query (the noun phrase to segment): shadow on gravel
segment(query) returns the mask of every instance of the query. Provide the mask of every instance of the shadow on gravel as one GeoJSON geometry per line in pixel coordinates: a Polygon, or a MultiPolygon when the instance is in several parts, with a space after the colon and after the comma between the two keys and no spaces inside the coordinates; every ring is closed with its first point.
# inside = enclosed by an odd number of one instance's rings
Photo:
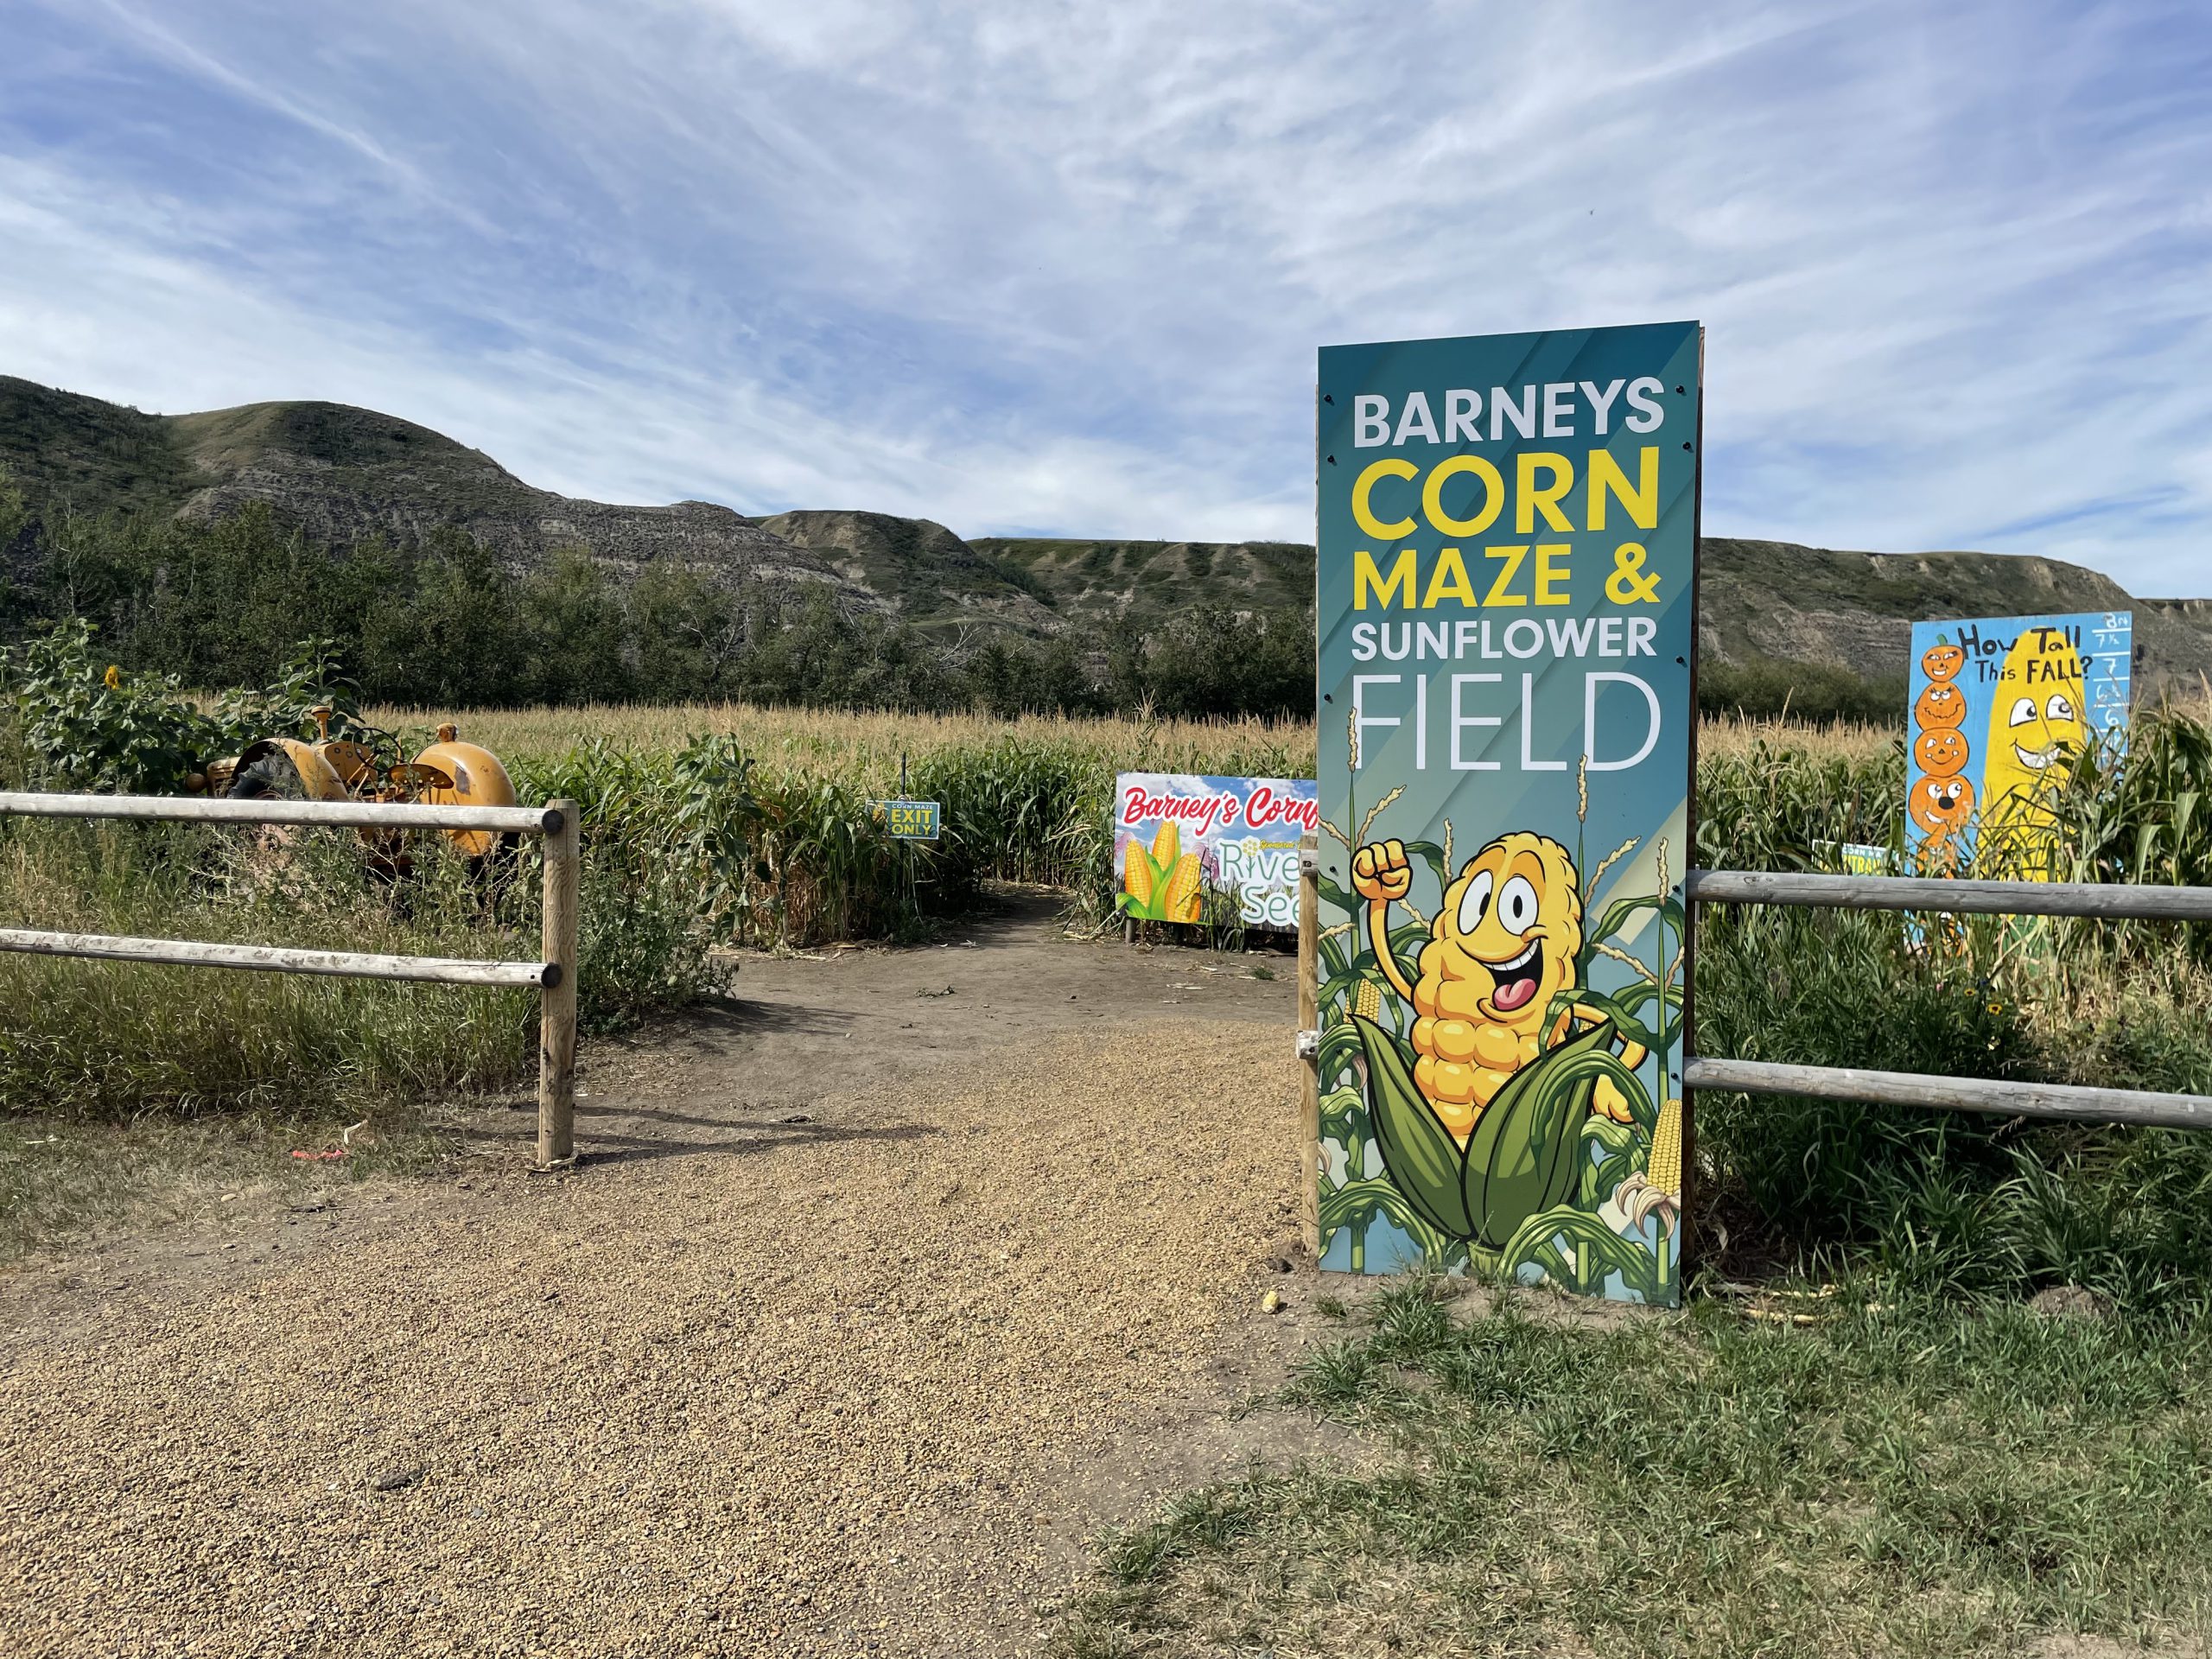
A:
{"type": "Polygon", "coordinates": [[[809,1036],[842,1036],[853,1027],[853,1016],[849,1014],[785,1002],[728,997],[687,1010],[664,1036],[665,1046],[689,1046],[705,1053],[717,1051],[716,1038],[755,1039],[768,1033],[809,1036]]]}
{"type": "Polygon", "coordinates": [[[709,1140],[670,1140],[597,1132],[592,1136],[587,1162],[597,1166],[640,1163],[673,1157],[747,1155],[799,1144],[827,1144],[860,1141],[911,1141],[941,1134],[935,1126],[917,1124],[861,1127],[791,1123],[773,1121],[755,1122],[685,1120],[739,1133],[735,1137],[709,1140]]]}

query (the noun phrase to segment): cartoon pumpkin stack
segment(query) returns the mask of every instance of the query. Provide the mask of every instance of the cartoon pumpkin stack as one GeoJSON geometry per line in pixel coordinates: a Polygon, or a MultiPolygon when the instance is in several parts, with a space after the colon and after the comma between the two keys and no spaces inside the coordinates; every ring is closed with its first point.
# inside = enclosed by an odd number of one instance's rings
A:
{"type": "Polygon", "coordinates": [[[1913,705],[1916,732],[1911,752],[1916,770],[1908,789],[1908,810],[1912,819],[1924,835],[1920,855],[1923,868],[1933,872],[1955,868],[1963,850],[1963,832],[1973,818],[1976,804],[1974,785],[1964,774],[1972,753],[1961,728],[1967,711],[1966,696],[1955,680],[1966,661],[1966,652],[1939,634],[1937,644],[1923,653],[1921,665],[1929,683],[1913,705]]]}

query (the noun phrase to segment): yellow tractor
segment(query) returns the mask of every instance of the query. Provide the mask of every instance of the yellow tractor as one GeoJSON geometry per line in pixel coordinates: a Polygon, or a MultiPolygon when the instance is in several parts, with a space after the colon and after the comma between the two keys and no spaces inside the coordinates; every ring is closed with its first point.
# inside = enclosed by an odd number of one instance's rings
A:
{"type": "MultiPolygon", "coordinates": [[[[287,737],[259,739],[233,758],[215,761],[207,769],[206,787],[210,795],[234,798],[390,802],[511,807],[518,800],[512,783],[499,759],[480,746],[459,741],[457,727],[448,722],[437,728],[436,739],[412,760],[383,765],[369,746],[353,739],[330,737],[331,708],[313,709],[320,735],[315,743],[287,737]]],[[[479,865],[512,846],[512,838],[491,830],[448,830],[439,832],[463,855],[479,865]]],[[[408,868],[404,832],[364,829],[359,834],[387,874],[404,874],[408,868]]]]}

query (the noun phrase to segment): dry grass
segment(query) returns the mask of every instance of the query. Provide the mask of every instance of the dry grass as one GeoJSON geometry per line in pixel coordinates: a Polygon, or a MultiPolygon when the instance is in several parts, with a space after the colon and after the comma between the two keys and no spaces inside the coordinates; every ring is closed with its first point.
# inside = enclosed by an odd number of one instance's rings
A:
{"type": "Polygon", "coordinates": [[[1902,727],[1852,721],[1818,725],[1777,716],[1725,715],[1704,716],[1700,724],[1698,747],[1701,759],[1739,759],[1763,741],[1771,749],[1789,748],[1817,755],[1857,761],[1875,759],[1900,740],[1902,727]]]}
{"type": "MultiPolygon", "coordinates": [[[[549,756],[594,740],[629,750],[676,746],[696,734],[729,734],[766,766],[869,785],[896,778],[902,753],[912,760],[1009,741],[1079,749],[1133,769],[1185,770],[1228,765],[1256,752],[1304,756],[1298,776],[1312,774],[1313,734],[1312,722],[1033,715],[1006,720],[976,714],[949,715],[768,708],[739,702],[671,705],[601,705],[477,711],[461,717],[464,736],[507,757],[549,756]]],[[[375,723],[402,733],[423,729],[448,716],[424,710],[383,707],[368,712],[375,723]]]]}
{"type": "MultiPolygon", "coordinates": [[[[1230,766],[1255,752],[1280,752],[1293,761],[1293,776],[1312,774],[1313,728],[1311,721],[1033,715],[1007,720],[979,714],[930,714],[771,708],[741,702],[616,705],[480,710],[461,716],[465,736],[506,756],[547,756],[593,740],[632,750],[675,746],[696,734],[731,734],[768,766],[872,785],[895,775],[902,752],[912,760],[1011,740],[1072,747],[1130,769],[1188,770],[1230,766]]],[[[1700,752],[1715,757],[1740,757],[1758,742],[1852,760],[1872,758],[1898,738],[1898,726],[1853,722],[1822,725],[1783,717],[1723,715],[1700,721],[1700,752]]],[[[426,730],[448,715],[436,711],[386,706],[368,711],[374,723],[404,733],[426,730]]]]}

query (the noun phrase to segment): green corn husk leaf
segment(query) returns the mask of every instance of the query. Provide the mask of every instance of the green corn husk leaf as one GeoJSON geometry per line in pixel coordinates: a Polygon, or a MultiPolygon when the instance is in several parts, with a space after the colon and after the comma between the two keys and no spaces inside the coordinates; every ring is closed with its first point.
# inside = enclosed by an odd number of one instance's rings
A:
{"type": "Polygon", "coordinates": [[[1489,1250],[1502,1249],[1529,1217],[1567,1202],[1576,1190],[1581,1126],[1589,1117],[1595,1084],[1604,1067],[1590,1064],[1615,1036],[1609,1019],[1538,1058],[1515,1074],[1481,1113],[1466,1149],[1464,1168],[1465,1209],[1476,1225],[1472,1233],[1459,1235],[1489,1250]]]}
{"type": "Polygon", "coordinates": [[[1355,966],[1329,976],[1321,985],[1317,994],[1317,999],[1325,1008],[1340,998],[1348,1009],[1351,1004],[1351,994],[1365,976],[1363,970],[1355,966]]]}
{"type": "Polygon", "coordinates": [[[1554,1207],[1528,1217],[1499,1252],[1499,1265],[1504,1275],[1513,1277],[1521,1265],[1537,1264],[1554,1282],[1583,1295],[1601,1295],[1607,1278],[1618,1273],[1625,1286],[1654,1300],[1652,1280],[1655,1258],[1650,1249],[1611,1233],[1594,1215],[1569,1207],[1554,1207]],[[1586,1278],[1577,1279],[1566,1255],[1546,1262],[1546,1247],[1560,1239],[1588,1254],[1591,1271],[1586,1278]]]}
{"type": "Polygon", "coordinates": [[[1352,1058],[1359,1052],[1360,1039],[1357,1033],[1344,1024],[1329,1027],[1321,1039],[1317,1058],[1319,1075],[1325,1079],[1334,1077],[1347,1066],[1352,1058]]]}
{"type": "Polygon", "coordinates": [[[1364,913],[1367,901],[1345,890],[1325,872],[1317,876],[1317,886],[1321,900],[1348,917],[1356,918],[1364,913]]]}
{"type": "Polygon", "coordinates": [[[1420,1217],[1451,1238],[1466,1240],[1474,1231],[1467,1209],[1462,1149],[1416,1087],[1406,1061],[1395,1039],[1375,1022],[1354,1014],[1368,1065],[1368,1090],[1370,1125],[1390,1178],[1420,1217]]]}
{"type": "Polygon", "coordinates": [[[1143,854],[1153,874],[1152,899],[1147,910],[1149,919],[1166,920],[1166,893],[1173,864],[1164,865],[1152,855],[1147,848],[1143,854]]]}
{"type": "Polygon", "coordinates": [[[1389,931],[1390,944],[1402,961],[1408,960],[1418,961],[1420,951],[1431,938],[1429,926],[1409,921],[1389,931]]]}
{"type": "Polygon", "coordinates": [[[1586,932],[1581,960],[1586,969],[1596,954],[1596,943],[1615,941],[1639,912],[1655,911],[1662,923],[1679,936],[1684,925],[1681,902],[1675,897],[1653,894],[1615,900],[1607,907],[1597,926],[1586,932]]]}
{"type": "Polygon", "coordinates": [[[1658,1038],[1634,1010],[1651,999],[1652,988],[1648,985],[1635,986],[1624,992],[1611,994],[1571,984],[1557,994],[1548,1012],[1552,1018],[1579,1005],[1601,1012],[1611,1019],[1618,1033],[1649,1049],[1660,1046],[1658,1038]]]}
{"type": "Polygon", "coordinates": [[[1436,842],[1419,841],[1405,843],[1408,855],[1420,857],[1427,862],[1438,880],[1440,889],[1450,886],[1453,875],[1445,866],[1443,848],[1436,842]]]}

